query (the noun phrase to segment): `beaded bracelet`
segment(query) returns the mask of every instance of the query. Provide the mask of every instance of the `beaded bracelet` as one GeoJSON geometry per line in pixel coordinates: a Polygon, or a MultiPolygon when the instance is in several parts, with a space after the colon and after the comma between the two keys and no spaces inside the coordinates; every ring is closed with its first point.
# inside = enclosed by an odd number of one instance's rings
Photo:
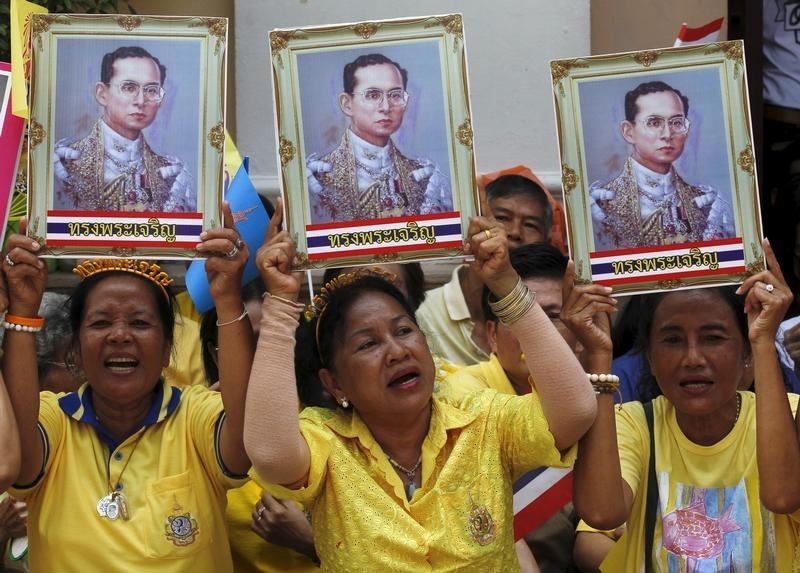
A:
{"type": "Polygon", "coordinates": [[[510,293],[506,295],[503,299],[496,301],[489,300],[488,303],[490,308],[503,323],[509,326],[513,324],[533,307],[535,303],[536,297],[535,293],[529,290],[522,280],[518,278],[518,281],[510,293]]]}
{"type": "Polygon", "coordinates": [[[237,317],[229,321],[220,323],[218,318],[215,323],[217,327],[220,327],[233,324],[242,320],[248,315],[248,311],[245,304],[242,302],[243,308],[242,313],[237,317]]]}
{"type": "Polygon", "coordinates": [[[620,380],[619,376],[612,374],[603,374],[587,373],[587,377],[592,384],[601,383],[606,383],[615,384],[619,387],[620,380]]]}
{"type": "Polygon", "coordinates": [[[34,317],[24,317],[7,313],[2,324],[5,329],[14,331],[30,333],[36,333],[42,330],[45,321],[43,317],[38,316],[34,317]]]}
{"type": "Polygon", "coordinates": [[[597,396],[604,394],[616,394],[620,396],[620,405],[622,401],[622,396],[620,390],[620,380],[619,376],[612,374],[601,374],[587,373],[587,376],[597,396]]]}

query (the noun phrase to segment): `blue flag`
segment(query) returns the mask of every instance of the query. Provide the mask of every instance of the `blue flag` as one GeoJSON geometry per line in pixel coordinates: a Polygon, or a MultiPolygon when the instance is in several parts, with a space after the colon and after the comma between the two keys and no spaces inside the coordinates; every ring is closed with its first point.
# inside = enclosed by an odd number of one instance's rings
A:
{"type": "MultiPolygon", "coordinates": [[[[269,217],[260,197],[250,179],[246,168],[247,162],[243,161],[230,184],[225,197],[230,204],[235,226],[241,237],[249,249],[249,258],[242,279],[242,285],[246,284],[259,276],[255,263],[256,252],[264,241],[269,221],[269,217]]],[[[194,260],[190,265],[185,276],[186,287],[195,306],[200,313],[204,313],[215,307],[210,291],[204,260],[194,260]]]]}

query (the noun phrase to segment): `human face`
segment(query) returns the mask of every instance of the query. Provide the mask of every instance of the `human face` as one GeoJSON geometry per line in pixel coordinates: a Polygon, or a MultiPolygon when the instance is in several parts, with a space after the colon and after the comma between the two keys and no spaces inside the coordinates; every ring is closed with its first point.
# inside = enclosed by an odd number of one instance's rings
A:
{"type": "Polygon", "coordinates": [[[650,331],[647,355],[651,371],[665,397],[675,406],[679,421],[718,414],[723,408],[735,407],[735,391],[742,378],[747,351],[745,342],[737,323],[734,311],[717,292],[707,288],[673,293],[666,296],[658,304],[650,331]]]}
{"type": "Polygon", "coordinates": [[[432,394],[435,371],[432,358],[424,335],[399,303],[389,295],[377,292],[366,292],[351,307],[345,318],[340,338],[340,345],[333,358],[331,368],[320,370],[320,378],[328,391],[339,401],[345,396],[369,426],[371,422],[384,424],[393,417],[427,412],[432,394]]]}
{"type": "Polygon", "coordinates": [[[159,67],[152,59],[141,57],[116,59],[112,67],[114,71],[109,86],[99,81],[96,85],[96,98],[99,104],[104,108],[103,119],[108,126],[125,138],[132,140],[137,139],[141,131],[154,121],[161,103],[146,100],[141,90],[132,101],[121,95],[117,87],[122,82],[128,81],[135,82],[141,86],[161,83],[159,67]]]}
{"type": "Polygon", "coordinates": [[[674,91],[662,91],[639,96],[636,101],[636,105],[638,112],[633,123],[628,121],[622,122],[622,133],[625,140],[633,146],[632,158],[644,166],[659,173],[667,173],[672,165],[682,154],[688,133],[673,133],[666,124],[660,132],[652,133],[647,130],[644,123],[645,118],[652,116],[657,116],[668,119],[685,114],[682,101],[674,91]]]}
{"type": "Polygon", "coordinates": [[[96,397],[118,404],[133,403],[149,395],[157,383],[163,369],[169,362],[171,343],[166,340],[154,293],[142,279],[135,276],[110,276],[95,285],[87,297],[78,337],[80,363],[96,397]]]}
{"type": "MultiPolygon", "coordinates": [[[[529,370],[520,346],[511,329],[500,321],[487,321],[487,334],[492,352],[497,356],[498,360],[518,393],[522,394],[530,391],[530,386],[528,382],[529,370]]],[[[561,280],[546,278],[529,278],[522,281],[532,291],[536,293],[536,300],[564,339],[573,351],[577,345],[576,339],[561,321],[560,317],[563,301],[561,280]]]]}
{"type": "Polygon", "coordinates": [[[354,94],[344,93],[340,95],[340,105],[344,114],[350,117],[352,131],[359,137],[374,145],[382,147],[388,143],[390,136],[400,128],[406,108],[402,106],[391,106],[385,97],[377,107],[364,102],[361,96],[355,94],[371,88],[379,89],[385,92],[395,89],[404,89],[402,77],[397,67],[391,64],[377,64],[358,68],[354,73],[355,80],[354,94]]]}
{"type": "Polygon", "coordinates": [[[493,198],[489,203],[492,214],[497,221],[506,229],[510,249],[513,249],[528,244],[546,242],[547,238],[545,231],[545,208],[540,202],[527,195],[517,193],[509,196],[493,198]]]}

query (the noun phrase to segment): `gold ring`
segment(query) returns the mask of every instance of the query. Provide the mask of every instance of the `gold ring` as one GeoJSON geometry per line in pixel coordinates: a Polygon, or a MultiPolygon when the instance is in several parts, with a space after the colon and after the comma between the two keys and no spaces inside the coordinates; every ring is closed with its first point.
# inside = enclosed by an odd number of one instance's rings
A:
{"type": "Polygon", "coordinates": [[[493,235],[491,229],[485,229],[484,232],[486,235],[488,240],[489,239],[493,238],[493,235]]]}

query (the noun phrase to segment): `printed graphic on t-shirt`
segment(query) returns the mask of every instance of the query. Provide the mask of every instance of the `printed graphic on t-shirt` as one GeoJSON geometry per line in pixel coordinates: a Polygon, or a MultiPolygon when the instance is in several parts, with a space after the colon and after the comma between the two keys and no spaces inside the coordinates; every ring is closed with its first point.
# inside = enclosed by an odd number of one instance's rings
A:
{"type": "MultiPolygon", "coordinates": [[[[773,559],[765,555],[774,554],[774,532],[769,514],[759,511],[758,515],[751,515],[750,508],[753,503],[760,509],[760,502],[749,498],[745,481],[740,481],[736,486],[725,488],[701,488],[686,484],[670,483],[668,474],[662,472],[659,477],[659,489],[662,532],[660,544],[664,551],[658,551],[661,557],[660,570],[678,573],[715,573],[721,571],[752,571],[754,528],[760,529],[764,540],[761,558],[762,569],[766,571],[774,570],[768,566],[773,559]]],[[[657,541],[653,546],[660,547],[657,541]]]]}
{"type": "Polygon", "coordinates": [[[788,32],[793,32],[795,37],[795,42],[800,43],[800,2],[794,1],[776,0],[777,14],[775,20],[777,22],[784,22],[784,30],[788,32]]]}

